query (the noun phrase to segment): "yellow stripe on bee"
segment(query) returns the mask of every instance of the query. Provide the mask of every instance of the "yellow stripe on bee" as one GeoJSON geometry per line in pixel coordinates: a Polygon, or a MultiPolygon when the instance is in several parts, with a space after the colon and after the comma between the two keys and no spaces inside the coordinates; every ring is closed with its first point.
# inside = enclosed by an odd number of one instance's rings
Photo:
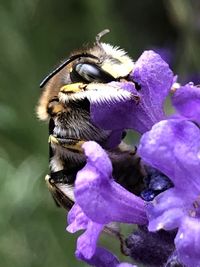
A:
{"type": "Polygon", "coordinates": [[[76,144],[72,145],[68,145],[64,144],[64,147],[67,148],[77,151],[81,152],[82,154],[84,151],[82,147],[82,145],[86,142],[84,141],[78,141],[76,144]]]}
{"type": "Polygon", "coordinates": [[[85,86],[85,84],[81,83],[71,83],[73,84],[68,84],[61,87],[60,92],[69,93],[75,93],[83,91],[83,89],[85,86]]]}
{"type": "Polygon", "coordinates": [[[54,136],[53,135],[49,135],[49,139],[48,142],[53,145],[60,145],[62,147],[67,148],[65,149],[70,149],[75,151],[83,153],[83,150],[82,145],[86,142],[84,141],[78,141],[74,144],[68,144],[59,142],[59,140],[54,136]]]}
{"type": "Polygon", "coordinates": [[[55,136],[51,135],[50,134],[48,141],[49,143],[54,144],[59,144],[59,142],[57,138],[55,136]]]}

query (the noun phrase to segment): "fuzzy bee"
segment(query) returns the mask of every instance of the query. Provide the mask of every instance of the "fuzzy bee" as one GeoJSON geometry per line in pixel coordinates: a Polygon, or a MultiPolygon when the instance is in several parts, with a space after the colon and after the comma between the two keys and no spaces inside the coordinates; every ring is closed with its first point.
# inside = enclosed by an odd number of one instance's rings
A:
{"type": "Polygon", "coordinates": [[[111,83],[112,82],[128,81],[128,76],[133,68],[134,64],[131,58],[122,50],[109,44],[100,42],[101,37],[109,30],[105,30],[97,35],[95,44],[90,47],[83,48],[71,54],[70,57],[61,64],[42,81],[40,87],[44,88],[38,103],[37,112],[39,119],[49,121],[50,170],[50,174],[46,176],[46,181],[54,199],[58,206],[62,206],[68,210],[72,207],[74,202],[73,187],[77,172],[83,168],[86,163],[86,158],[82,149],[82,144],[87,141],[93,140],[102,146],[107,152],[112,162],[113,168],[113,175],[117,181],[130,191],[136,193],[141,191],[141,182],[143,175],[140,166],[140,160],[136,155],[135,148],[127,145],[122,142],[116,147],[110,147],[109,142],[112,137],[112,131],[102,129],[92,123],[90,116],[90,103],[102,103],[108,100],[116,101],[130,99],[134,97],[131,93],[123,90],[118,86],[111,83]]]}

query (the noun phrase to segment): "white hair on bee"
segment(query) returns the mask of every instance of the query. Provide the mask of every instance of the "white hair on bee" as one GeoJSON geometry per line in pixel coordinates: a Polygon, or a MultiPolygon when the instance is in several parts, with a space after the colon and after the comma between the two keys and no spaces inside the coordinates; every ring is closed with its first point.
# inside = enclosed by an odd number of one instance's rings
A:
{"type": "Polygon", "coordinates": [[[108,43],[101,43],[103,49],[106,53],[107,54],[113,57],[114,58],[116,58],[120,60],[123,57],[127,57],[127,60],[128,58],[131,62],[132,61],[130,57],[128,56],[126,51],[123,49],[122,49],[118,46],[114,46],[108,43]]]}
{"type": "Polygon", "coordinates": [[[105,59],[102,65],[102,69],[106,71],[111,74],[114,78],[124,77],[128,75],[132,70],[134,66],[134,62],[133,61],[127,54],[124,50],[118,47],[110,45],[111,44],[105,43],[101,43],[102,47],[102,48],[107,55],[109,55],[109,57],[105,59]],[[113,60],[114,58],[116,61],[116,62],[113,60]]]}
{"type": "MultiPolygon", "coordinates": [[[[67,198],[74,202],[75,201],[74,190],[72,185],[65,184],[61,183],[56,183],[56,187],[65,195],[68,197],[67,198]]],[[[52,185],[49,183],[50,177],[49,175],[46,175],[45,180],[48,186],[49,187],[51,187],[48,189],[51,189],[52,185]]]]}
{"type": "Polygon", "coordinates": [[[65,184],[61,183],[57,183],[56,185],[67,197],[73,201],[75,201],[74,189],[72,185],[65,184]]]}
{"type": "Polygon", "coordinates": [[[124,102],[133,98],[133,97],[132,93],[122,89],[120,87],[113,84],[105,84],[91,83],[87,85],[87,91],[82,91],[75,94],[67,94],[61,91],[58,95],[60,101],[66,104],[70,101],[82,100],[86,98],[88,99],[90,103],[104,104],[109,103],[115,103],[119,102],[124,101],[124,102]]]}
{"type": "Polygon", "coordinates": [[[53,172],[55,172],[59,171],[63,169],[63,162],[60,158],[60,156],[57,152],[57,155],[54,155],[52,159],[50,161],[50,166],[53,172]]]}

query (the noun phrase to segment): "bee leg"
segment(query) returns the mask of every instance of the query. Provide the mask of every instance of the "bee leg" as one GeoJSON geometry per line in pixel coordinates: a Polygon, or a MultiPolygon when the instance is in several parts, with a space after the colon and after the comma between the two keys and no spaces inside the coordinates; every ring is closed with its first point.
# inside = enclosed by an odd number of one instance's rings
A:
{"type": "Polygon", "coordinates": [[[51,143],[51,145],[58,145],[65,148],[70,150],[74,152],[81,153],[83,153],[83,149],[82,146],[85,142],[86,141],[76,139],[64,138],[60,138],[53,136],[55,135],[50,135],[49,138],[49,143],[51,143]]]}
{"type": "Polygon", "coordinates": [[[114,237],[119,240],[120,245],[120,249],[121,253],[125,255],[126,256],[130,255],[128,254],[126,246],[124,237],[119,228],[118,230],[114,224],[114,228],[113,225],[109,225],[109,224],[104,227],[104,232],[114,237]]]}

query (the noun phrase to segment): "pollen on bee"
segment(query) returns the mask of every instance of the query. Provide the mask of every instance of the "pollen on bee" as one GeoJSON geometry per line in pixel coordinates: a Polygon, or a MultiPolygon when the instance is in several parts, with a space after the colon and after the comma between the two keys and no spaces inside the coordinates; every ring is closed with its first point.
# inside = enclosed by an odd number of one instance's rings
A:
{"type": "Polygon", "coordinates": [[[47,109],[49,114],[51,114],[53,116],[58,114],[58,113],[63,111],[64,109],[63,105],[62,104],[57,102],[58,101],[52,101],[54,102],[50,102],[47,109]]]}
{"type": "Polygon", "coordinates": [[[77,82],[79,83],[74,83],[65,85],[61,87],[60,92],[69,94],[74,93],[81,92],[85,86],[85,84],[81,83],[77,82]]]}

